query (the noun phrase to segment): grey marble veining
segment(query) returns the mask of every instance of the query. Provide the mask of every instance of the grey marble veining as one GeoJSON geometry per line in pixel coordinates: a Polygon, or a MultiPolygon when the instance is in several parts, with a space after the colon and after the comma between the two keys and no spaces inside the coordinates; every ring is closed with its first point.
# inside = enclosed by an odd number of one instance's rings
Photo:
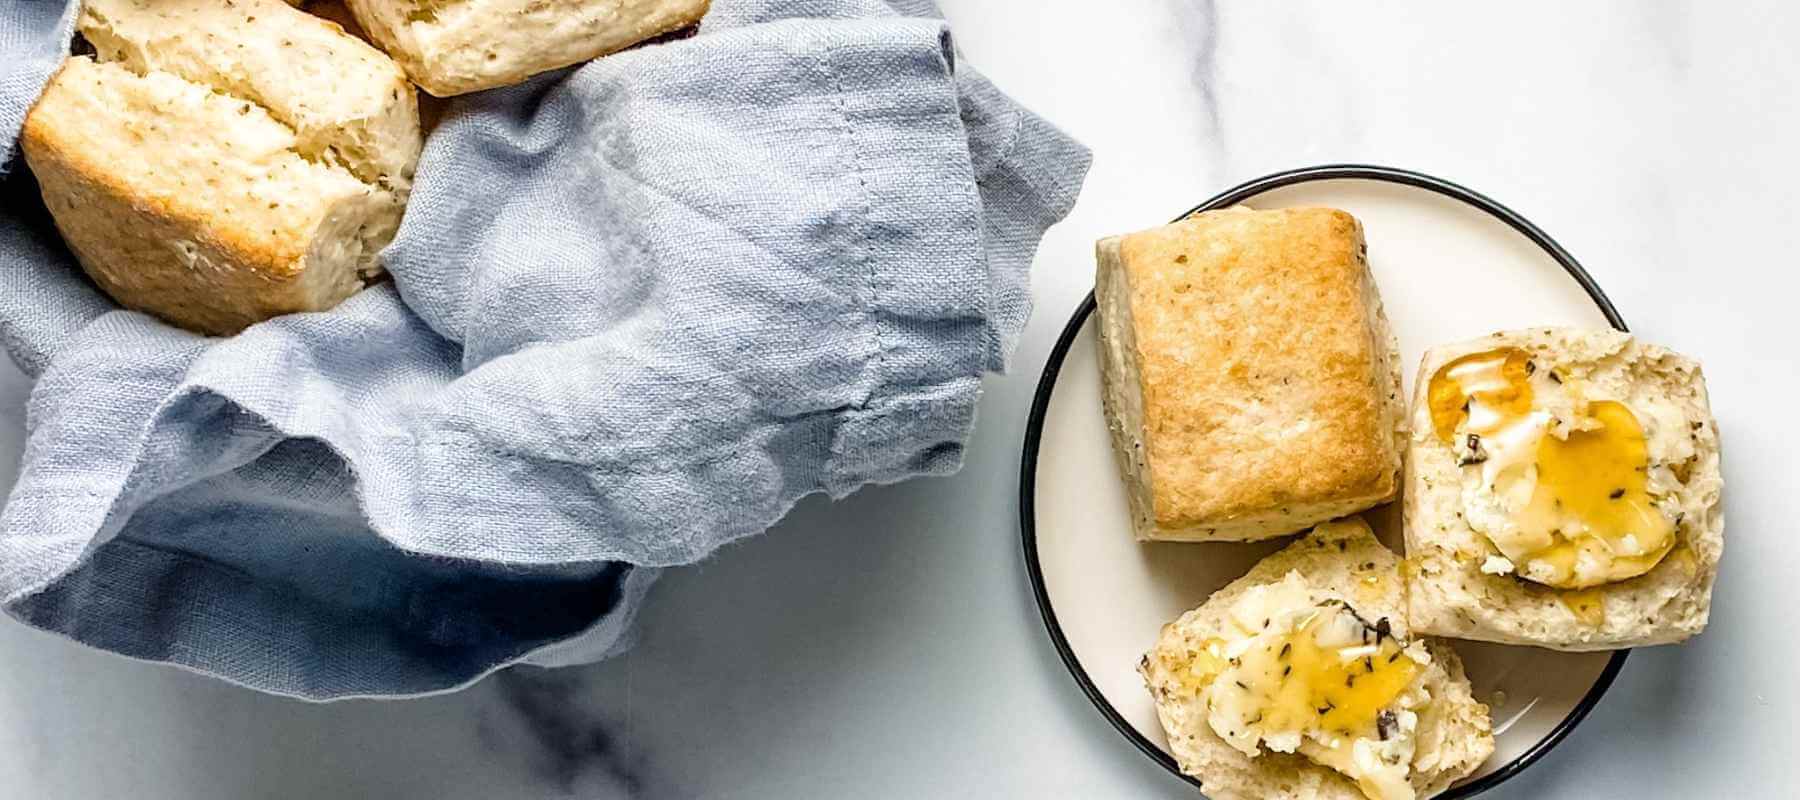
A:
{"type": "Polygon", "coordinates": [[[1226,140],[1217,87],[1218,77],[1218,45],[1220,34],[1220,21],[1216,0],[1169,0],[1177,30],[1192,50],[1190,70],[1191,87],[1197,97],[1204,136],[1200,142],[1214,161],[1222,163],[1226,160],[1226,140]]]}
{"type": "MultiPolygon", "coordinates": [[[[1711,629],[1693,645],[1636,652],[1607,699],[1565,745],[1492,798],[1784,796],[1799,780],[1800,695],[1789,675],[1799,646],[1786,632],[1800,542],[1790,535],[1800,492],[1787,452],[1787,399],[1800,393],[1788,300],[1799,289],[1786,239],[1800,201],[1798,5],[1770,2],[1442,4],[1214,3],[1186,0],[1048,3],[1025,0],[944,0],[964,58],[1096,149],[1095,167],[1077,211],[1043,243],[1034,274],[1038,309],[1009,376],[990,380],[963,475],[869,490],[837,504],[809,500],[772,533],[665,577],[652,593],[636,650],[609,663],[552,673],[530,669],[496,676],[461,694],[409,702],[306,706],[251,694],[174,670],[121,661],[0,621],[0,797],[276,798],[1191,797],[1109,728],[1070,681],[1044,635],[1021,568],[1014,507],[1019,439],[1037,370],[1068,313],[1091,285],[1091,241],[1102,235],[1157,223],[1233,183],[1274,170],[1324,161],[1379,161],[1441,174],[1490,193],[1539,222],[1584,261],[1639,333],[1704,358],[1727,449],[1728,542],[1711,629]]],[[[0,364],[0,483],[9,480],[24,408],[24,381],[0,364]]]]}
{"type": "Polygon", "coordinates": [[[650,796],[640,756],[634,755],[628,736],[608,709],[596,708],[590,694],[595,671],[586,669],[547,670],[521,666],[490,678],[497,703],[481,711],[475,733],[482,746],[497,755],[512,756],[532,780],[569,795],[611,797],[650,796]]]}

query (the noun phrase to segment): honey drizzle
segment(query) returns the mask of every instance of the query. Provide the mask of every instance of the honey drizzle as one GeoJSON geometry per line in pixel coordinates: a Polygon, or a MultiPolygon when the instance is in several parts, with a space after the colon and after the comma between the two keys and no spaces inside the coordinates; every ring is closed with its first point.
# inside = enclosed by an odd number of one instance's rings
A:
{"type": "MultiPolygon", "coordinates": [[[[1489,537],[1517,567],[1519,576],[1551,586],[1580,589],[1642,575],[1656,565],[1675,543],[1674,526],[1657,508],[1648,490],[1648,449],[1645,433],[1630,409],[1614,400],[1587,403],[1586,413],[1598,426],[1569,432],[1566,439],[1547,432],[1539,438],[1534,458],[1536,480],[1529,502],[1513,516],[1518,534],[1504,541],[1489,537]]],[[[1472,429],[1471,448],[1484,436],[1524,423],[1533,410],[1532,375],[1537,371],[1531,356],[1519,348],[1503,348],[1459,357],[1438,369],[1427,386],[1427,400],[1435,432],[1442,441],[1452,442],[1459,429],[1472,429]],[[1477,401],[1483,406],[1484,424],[1470,426],[1470,408],[1477,401]]],[[[1559,385],[1564,380],[1553,373],[1547,377],[1559,385]]],[[[1495,474],[1496,483],[1513,475],[1495,474]]]]}

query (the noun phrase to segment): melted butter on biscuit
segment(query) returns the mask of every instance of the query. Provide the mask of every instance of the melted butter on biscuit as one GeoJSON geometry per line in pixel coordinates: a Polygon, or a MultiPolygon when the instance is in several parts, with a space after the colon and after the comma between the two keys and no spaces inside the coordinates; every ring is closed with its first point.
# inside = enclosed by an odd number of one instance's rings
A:
{"type": "Polygon", "coordinates": [[[1299,753],[1352,779],[1371,800],[1410,800],[1416,795],[1407,778],[1415,748],[1418,711],[1431,699],[1417,680],[1430,660],[1422,645],[1402,643],[1391,634],[1385,620],[1370,624],[1339,597],[1314,594],[1297,573],[1290,573],[1283,581],[1249,590],[1232,608],[1230,621],[1221,637],[1206,641],[1200,651],[1182,654],[1172,670],[1185,687],[1206,699],[1208,726],[1234,748],[1254,758],[1263,751],[1299,753]]]}
{"type": "MultiPolygon", "coordinates": [[[[1483,570],[1500,575],[1509,570],[1530,581],[1565,589],[1583,589],[1642,575],[1660,562],[1675,544],[1675,524],[1659,507],[1649,483],[1650,463],[1647,436],[1633,410],[1615,399],[1587,400],[1574,381],[1551,370],[1540,371],[1529,354],[1514,347],[1467,355],[1442,366],[1429,382],[1427,400],[1436,434],[1452,446],[1464,471],[1464,504],[1468,522],[1495,544],[1512,568],[1494,558],[1483,570]]],[[[1580,601],[1577,615],[1591,622],[1600,604],[1580,601]]]]}
{"type": "Polygon", "coordinates": [[[1531,411],[1532,394],[1529,378],[1534,370],[1530,356],[1521,350],[1509,348],[1459,357],[1440,368],[1428,386],[1428,401],[1435,430],[1441,439],[1449,442],[1458,428],[1468,422],[1476,400],[1480,401],[1480,410],[1509,417],[1523,416],[1531,411]]]}

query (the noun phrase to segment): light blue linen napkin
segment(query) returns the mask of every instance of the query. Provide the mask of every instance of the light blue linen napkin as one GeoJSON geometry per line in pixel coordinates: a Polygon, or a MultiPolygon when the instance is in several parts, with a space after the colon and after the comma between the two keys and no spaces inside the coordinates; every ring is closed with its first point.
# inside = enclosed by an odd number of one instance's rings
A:
{"type": "MultiPolygon", "coordinates": [[[[507,663],[578,664],[617,651],[658,569],[695,562],[729,541],[764,531],[804,495],[957,470],[984,372],[1002,368],[1029,311],[1028,265],[1043,231],[1071,208],[1089,160],[1085,150],[957,63],[936,8],[917,0],[718,0],[698,37],[624,52],[573,70],[459,100],[429,139],[402,231],[383,257],[395,279],[327,313],[286,316],[227,339],[204,338],[115,307],[81,277],[16,158],[0,198],[0,343],[37,382],[29,402],[25,461],[0,518],[0,604],[26,623],[131,657],[172,663],[265,691],[313,699],[420,694],[460,687],[507,663]]],[[[0,160],[11,159],[23,115],[68,46],[72,1],[19,0],[0,13],[0,160]]]]}

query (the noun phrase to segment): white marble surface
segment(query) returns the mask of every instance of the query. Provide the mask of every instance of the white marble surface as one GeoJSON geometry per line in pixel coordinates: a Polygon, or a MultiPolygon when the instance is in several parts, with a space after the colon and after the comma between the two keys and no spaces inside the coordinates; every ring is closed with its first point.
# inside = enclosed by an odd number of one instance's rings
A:
{"type": "MultiPolygon", "coordinates": [[[[641,645],[631,655],[590,669],[504,674],[460,695],[413,702],[309,706],[271,699],[161,667],[124,662],[0,621],[0,797],[911,797],[934,796],[1181,797],[1190,794],[1108,728],[1068,679],[1042,633],[1021,569],[1015,521],[1016,466],[1027,401],[1055,333],[1090,282],[1093,238],[1157,222],[1238,180],[1305,163],[1366,160],[1434,172],[1490,193],[1543,225],[1589,266],[1637,332],[1705,359],[1727,451],[1728,543],[1711,629],[1691,645],[1635,653],[1609,697],[1565,745],[1491,797],[1789,797],[1800,780],[1800,691],[1793,676],[1800,647],[1790,622],[1800,565],[1792,403],[1800,394],[1793,335],[1800,126],[1800,6],[1773,2],[1441,4],[1237,3],[1218,11],[1198,0],[945,0],[967,61],[1093,146],[1098,156],[1081,205],[1046,241],[1036,267],[1039,308],[1010,376],[991,380],[966,470],[960,477],[868,491],[840,504],[808,502],[774,532],[665,579],[653,595],[641,645]]],[[[0,359],[0,485],[10,484],[28,386],[0,359]]]]}

